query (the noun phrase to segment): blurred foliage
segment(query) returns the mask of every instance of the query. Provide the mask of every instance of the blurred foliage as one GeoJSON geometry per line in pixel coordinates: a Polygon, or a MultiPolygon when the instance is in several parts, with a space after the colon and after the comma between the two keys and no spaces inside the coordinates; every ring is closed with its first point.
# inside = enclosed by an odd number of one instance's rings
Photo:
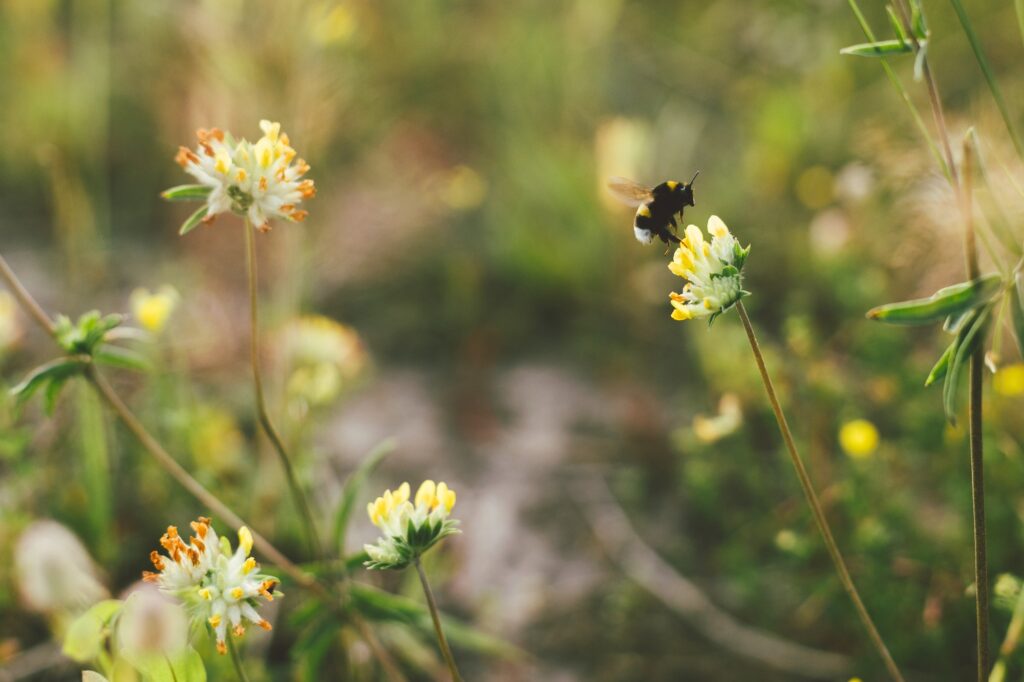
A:
{"type": "MultiPolygon", "coordinates": [[[[215,125],[253,136],[258,118],[282,120],[320,188],[305,225],[281,225],[260,239],[268,331],[283,330],[309,312],[340,320],[360,334],[377,376],[409,368],[429,373],[448,428],[467,447],[487,438],[479,423],[503,419],[492,398],[494,375],[523,362],[555,365],[630,403],[624,416],[591,429],[601,438],[584,459],[609,464],[617,493],[658,551],[738,618],[806,644],[855,655],[860,676],[875,680],[877,666],[803,507],[736,319],[723,319],[712,332],[669,321],[667,257],[632,240],[630,210],[610,204],[602,189],[606,175],[627,175],[649,184],[699,171],[692,223],[718,213],[753,251],[746,268],[749,303],[796,431],[863,595],[898,662],[923,676],[964,679],[973,669],[969,489],[965,433],[946,424],[939,395],[920,386],[945,342],[937,331],[883,328],[863,320],[872,305],[922,296],[964,279],[956,207],[917,130],[875,60],[839,57],[839,48],[864,41],[846,3],[632,0],[275,0],[0,0],[0,228],[3,250],[47,308],[76,315],[95,308],[128,312],[133,288],[172,285],[180,294],[174,316],[149,349],[155,372],[116,379],[147,424],[195,475],[292,556],[303,557],[301,535],[272,459],[258,448],[245,362],[244,250],[239,225],[229,219],[176,236],[189,208],[162,203],[159,190],[185,181],[171,157],[196,128],[215,125]],[[862,418],[876,430],[877,445],[842,452],[840,428],[862,418]],[[707,427],[725,393],[738,402],[718,428],[707,427]]],[[[83,537],[115,592],[136,580],[165,525],[196,516],[194,505],[82,391],[65,391],[52,420],[7,398],[0,408],[0,660],[47,639],[45,620],[25,617],[10,567],[17,535],[33,518],[57,518],[83,537]],[[97,508],[94,496],[106,488],[112,509],[97,508]]],[[[710,650],[671,614],[623,579],[588,594],[573,610],[556,604],[509,636],[543,663],[589,680],[777,678],[728,652],[710,650]]],[[[1024,176],[951,6],[930,2],[930,52],[956,135],[977,125],[994,179],[980,200],[999,201],[1018,240],[1024,202],[1013,188],[1024,176]]],[[[1024,464],[1021,380],[1008,366],[990,394],[986,435],[990,565],[993,573],[1024,573],[1024,464]]],[[[367,656],[347,625],[315,634],[322,613],[304,611],[294,589],[282,607],[295,610],[264,651],[258,679],[316,678],[316,662],[355,666],[367,656]],[[293,662],[296,637],[309,657],[293,662]]],[[[980,0],[969,7],[975,27],[1017,121],[1022,108],[1021,36],[1012,3],[980,0]]],[[[291,361],[276,357],[277,399],[307,478],[315,477],[323,430],[351,392],[321,390],[334,407],[284,401],[291,361]]],[[[0,369],[7,387],[56,353],[0,293],[0,369]]],[[[360,598],[422,627],[380,632],[412,668],[436,665],[422,617],[367,591],[360,598]]],[[[481,649],[466,663],[468,678],[519,679],[481,649]]],[[[535,522],[558,538],[574,532],[570,505],[535,522]]],[[[912,59],[892,62],[922,108],[927,94],[912,78],[912,59]]],[[[431,467],[473,471],[473,462],[456,455],[431,467]]],[[[881,3],[864,7],[879,33],[888,23],[881,3]]],[[[579,536],[572,545],[598,563],[591,542],[579,536]]],[[[564,501],[557,481],[543,481],[548,499],[564,501]]],[[[1012,342],[1001,345],[1004,365],[1019,361],[1012,342]]],[[[228,667],[214,661],[210,679],[231,679],[228,667]]],[[[1003,632],[1011,614],[999,611],[992,631],[1003,632]]]]}

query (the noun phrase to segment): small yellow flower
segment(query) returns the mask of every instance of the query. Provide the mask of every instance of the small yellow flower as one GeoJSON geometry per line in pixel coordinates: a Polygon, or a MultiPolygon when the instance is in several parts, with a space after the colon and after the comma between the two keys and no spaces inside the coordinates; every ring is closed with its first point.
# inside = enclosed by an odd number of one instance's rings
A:
{"type": "Polygon", "coordinates": [[[404,568],[446,536],[459,532],[455,527],[458,522],[448,517],[456,502],[456,494],[444,482],[436,483],[427,479],[419,487],[413,501],[409,500],[411,490],[408,483],[404,483],[395,491],[388,490],[374,501],[367,505],[368,516],[373,524],[382,530],[383,535],[375,544],[363,546],[371,560],[365,564],[368,568],[381,569],[399,569],[404,568]]]}
{"type": "Polygon", "coordinates": [[[839,432],[839,443],[848,456],[855,459],[867,459],[873,455],[879,444],[879,434],[876,428],[871,422],[864,419],[856,419],[843,424],[839,432]]]}
{"type": "Polygon", "coordinates": [[[1013,397],[1024,395],[1024,363],[1018,363],[1002,367],[995,375],[993,382],[993,386],[996,393],[1002,396],[1009,397],[1013,397]]]}
{"type": "Polygon", "coordinates": [[[169,285],[165,285],[153,294],[148,289],[138,288],[131,293],[131,304],[133,315],[142,327],[152,333],[156,334],[162,331],[178,303],[180,297],[177,291],[169,285]]]}

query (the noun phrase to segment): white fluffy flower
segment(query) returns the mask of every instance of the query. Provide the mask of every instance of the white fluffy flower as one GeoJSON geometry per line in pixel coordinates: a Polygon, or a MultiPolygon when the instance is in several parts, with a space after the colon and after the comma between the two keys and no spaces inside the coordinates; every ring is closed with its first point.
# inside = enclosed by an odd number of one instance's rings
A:
{"type": "Polygon", "coordinates": [[[367,507],[370,520],[384,533],[375,544],[363,546],[370,559],[365,564],[369,569],[400,569],[405,567],[446,536],[459,532],[456,528],[458,521],[448,518],[456,502],[456,494],[443,482],[436,484],[431,480],[422,482],[413,502],[409,502],[410,486],[405,482],[395,491],[388,490],[367,507]]]}
{"type": "MultiPolygon", "coordinates": [[[[307,214],[298,204],[316,195],[313,181],[303,177],[310,167],[304,160],[297,158],[296,151],[290,146],[287,134],[281,131],[280,123],[262,120],[259,124],[264,135],[254,144],[244,139],[236,142],[230,134],[215,128],[210,130],[202,129],[197,130],[198,145],[195,151],[181,146],[175,160],[207,190],[204,222],[209,223],[219,214],[230,211],[247,217],[256,228],[263,230],[270,229],[270,219],[281,218],[294,222],[303,221],[307,214]]],[[[195,194],[179,195],[179,187],[163,193],[166,198],[196,198],[195,194]]]]}
{"type": "Polygon", "coordinates": [[[176,601],[172,601],[152,587],[139,587],[130,594],[125,601],[117,630],[121,648],[130,655],[158,654],[172,658],[184,651],[188,644],[188,620],[182,605],[176,601]]]}
{"type": "Polygon", "coordinates": [[[742,288],[742,268],[750,248],[742,248],[719,216],[711,216],[708,221],[708,232],[712,238],[710,242],[705,241],[703,234],[697,226],[691,225],[686,228],[685,235],[668,267],[672,273],[687,280],[681,293],[671,292],[670,297],[673,308],[672,318],[678,320],[709,317],[709,322],[748,294],[742,288]]]}
{"type": "Polygon", "coordinates": [[[182,600],[194,619],[208,622],[215,630],[218,651],[225,653],[227,632],[229,625],[236,636],[244,634],[247,621],[268,630],[272,627],[257,611],[260,595],[270,601],[274,598],[273,590],[278,581],[272,576],[261,574],[254,558],[250,556],[253,540],[251,532],[243,526],[238,533],[239,545],[233,553],[227,538],[218,538],[207,518],[201,517],[190,525],[195,533],[187,545],[172,525],[160,540],[166,555],[153,551],[149,556],[159,573],[145,572],[143,578],[157,584],[161,590],[182,600]]]}
{"type": "Polygon", "coordinates": [[[51,614],[75,614],[83,611],[93,604],[109,596],[107,589],[100,582],[97,569],[87,550],[75,535],[64,526],[54,521],[43,520],[34,522],[22,532],[15,549],[15,561],[20,592],[27,607],[33,611],[51,614]]]}

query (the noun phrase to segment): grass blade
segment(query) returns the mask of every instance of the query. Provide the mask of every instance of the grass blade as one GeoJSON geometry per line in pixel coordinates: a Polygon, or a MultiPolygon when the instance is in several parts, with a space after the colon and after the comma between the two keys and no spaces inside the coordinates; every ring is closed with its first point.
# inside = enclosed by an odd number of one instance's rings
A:
{"type": "MultiPolygon", "coordinates": [[[[995,101],[1014,146],[1019,156],[1024,160],[1024,147],[1014,125],[1001,90],[981,46],[972,24],[960,0],[950,0],[961,24],[995,101]]],[[[1017,0],[1018,18],[1020,18],[1021,0],[1017,0]]]]}

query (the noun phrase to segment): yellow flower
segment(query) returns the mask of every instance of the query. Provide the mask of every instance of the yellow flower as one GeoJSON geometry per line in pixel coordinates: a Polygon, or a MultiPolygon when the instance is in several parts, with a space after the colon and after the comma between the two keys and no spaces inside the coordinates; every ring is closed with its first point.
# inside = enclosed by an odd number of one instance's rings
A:
{"type": "Polygon", "coordinates": [[[879,434],[876,428],[871,422],[864,419],[856,419],[843,424],[839,432],[839,443],[848,456],[855,459],[866,459],[872,456],[879,444],[879,434]]]}
{"type": "Polygon", "coordinates": [[[1015,397],[1024,394],[1024,363],[1016,363],[1001,368],[995,375],[993,382],[993,386],[996,393],[1002,396],[1011,397],[1015,397]]]}
{"type": "Polygon", "coordinates": [[[363,545],[370,559],[365,564],[368,569],[403,569],[446,536],[457,533],[457,521],[448,517],[456,502],[456,494],[444,482],[436,483],[427,479],[421,485],[410,502],[411,489],[408,483],[403,483],[396,491],[386,490],[384,494],[367,505],[368,516],[373,524],[382,530],[383,534],[374,545],[363,545]]]}
{"type": "Polygon", "coordinates": [[[177,291],[169,285],[164,285],[157,292],[151,293],[148,289],[138,288],[131,293],[131,304],[133,315],[140,325],[148,331],[155,334],[161,332],[176,307],[180,297],[177,291]]]}

